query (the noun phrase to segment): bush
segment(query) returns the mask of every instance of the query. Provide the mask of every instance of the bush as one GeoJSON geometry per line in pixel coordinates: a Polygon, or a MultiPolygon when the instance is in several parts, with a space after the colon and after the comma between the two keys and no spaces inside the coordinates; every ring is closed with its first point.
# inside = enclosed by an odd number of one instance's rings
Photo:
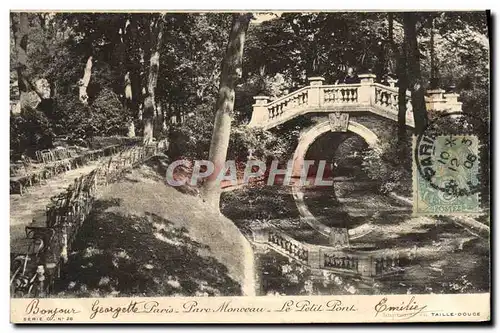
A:
{"type": "Polygon", "coordinates": [[[396,135],[383,139],[381,139],[378,146],[374,148],[369,148],[364,151],[362,159],[362,167],[370,179],[378,181],[382,193],[396,192],[406,196],[411,196],[411,164],[412,158],[410,145],[403,146],[399,143],[396,135]],[[398,158],[398,156],[404,156],[404,158],[398,158]]]}
{"type": "Polygon", "coordinates": [[[18,159],[23,154],[34,156],[37,150],[49,148],[52,146],[52,140],[54,136],[50,123],[44,113],[28,107],[24,107],[20,114],[21,115],[13,115],[10,119],[10,148],[12,152],[11,158],[18,159]]]}
{"type": "MultiPolygon", "coordinates": [[[[289,132],[285,135],[278,135],[272,132],[256,128],[250,128],[245,125],[232,125],[227,160],[246,161],[250,149],[255,158],[262,160],[277,159],[285,157],[294,143],[294,138],[299,134],[294,132],[289,132]]],[[[192,117],[187,118],[185,122],[173,129],[170,134],[170,154],[173,158],[184,157],[196,159],[208,159],[215,115],[213,111],[208,111],[201,109],[197,109],[192,117]]]]}
{"type": "Polygon", "coordinates": [[[246,161],[251,150],[251,152],[254,158],[264,161],[275,159],[283,159],[289,150],[290,142],[286,136],[280,136],[275,133],[265,130],[257,128],[251,128],[243,125],[232,128],[228,153],[228,159],[231,159],[239,161],[246,161]]]}
{"type": "Polygon", "coordinates": [[[92,124],[96,131],[94,135],[98,134],[106,136],[117,135],[127,135],[127,127],[129,116],[123,107],[118,95],[109,89],[102,89],[92,104],[91,108],[92,116],[92,124]]]}
{"type": "Polygon", "coordinates": [[[71,141],[86,140],[94,136],[126,135],[128,115],[125,111],[117,95],[109,89],[102,89],[90,106],[83,105],[78,99],[78,97],[73,95],[59,96],[54,112],[53,119],[54,130],[58,135],[63,134],[69,135],[71,141]]]}
{"type": "Polygon", "coordinates": [[[169,154],[172,158],[184,157],[196,159],[208,159],[208,156],[212,134],[215,113],[211,109],[200,107],[194,110],[194,115],[186,118],[184,122],[179,125],[175,125],[173,126],[169,135],[170,139],[169,154]]]}

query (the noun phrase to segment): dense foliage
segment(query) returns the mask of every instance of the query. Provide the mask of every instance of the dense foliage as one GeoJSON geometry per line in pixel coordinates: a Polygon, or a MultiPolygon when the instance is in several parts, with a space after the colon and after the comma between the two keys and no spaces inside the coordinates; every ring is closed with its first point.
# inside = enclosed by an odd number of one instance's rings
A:
{"type": "Polygon", "coordinates": [[[366,173],[370,179],[375,180],[379,183],[379,188],[382,193],[387,193],[394,192],[411,198],[412,192],[411,193],[412,186],[412,173],[411,164],[412,158],[409,152],[411,152],[411,147],[407,142],[407,146],[403,146],[397,141],[397,136],[393,133],[380,140],[380,145],[375,148],[369,148],[363,152],[362,159],[362,168],[366,173]],[[406,156],[406,158],[400,159],[394,156],[406,156]]]}

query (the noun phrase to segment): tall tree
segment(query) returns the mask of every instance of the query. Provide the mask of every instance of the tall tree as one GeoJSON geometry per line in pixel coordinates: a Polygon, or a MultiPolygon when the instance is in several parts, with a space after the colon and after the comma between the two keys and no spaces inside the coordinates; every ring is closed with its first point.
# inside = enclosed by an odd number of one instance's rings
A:
{"type": "Polygon", "coordinates": [[[214,207],[219,208],[220,192],[220,184],[217,183],[217,175],[224,167],[229,143],[235,96],[235,90],[236,81],[242,76],[242,66],[244,42],[250,21],[253,15],[247,13],[245,14],[233,14],[232,20],[231,29],[225,55],[222,64],[218,98],[216,102],[216,113],[209,155],[209,159],[215,166],[214,172],[206,181],[203,186],[202,193],[204,200],[214,207]]]}
{"type": "Polygon", "coordinates": [[[127,127],[128,127],[127,132],[129,137],[135,137],[135,126],[134,119],[139,115],[139,110],[141,87],[141,75],[140,77],[141,68],[139,47],[136,15],[129,15],[131,16],[127,19],[123,28],[123,37],[122,41],[123,49],[124,63],[126,70],[124,81],[125,90],[124,92],[125,99],[124,104],[129,117],[127,127]]]}
{"type": "Polygon", "coordinates": [[[144,132],[143,139],[146,144],[153,140],[153,135],[154,121],[157,108],[155,97],[155,92],[157,84],[160,61],[160,50],[163,38],[164,20],[164,15],[162,14],[151,27],[151,31],[154,38],[152,45],[151,53],[149,63],[149,73],[147,83],[147,95],[144,104],[143,118],[144,126],[144,132]]]}
{"type": "Polygon", "coordinates": [[[12,26],[17,56],[16,68],[20,98],[20,104],[21,108],[29,104],[29,93],[31,90],[35,90],[26,73],[28,62],[28,55],[27,51],[29,30],[29,22],[28,13],[22,12],[12,15],[12,26]]]}
{"type": "Polygon", "coordinates": [[[420,65],[420,54],[418,46],[416,26],[417,20],[416,13],[410,12],[403,12],[403,22],[405,37],[405,43],[407,47],[406,57],[407,61],[407,75],[409,87],[411,91],[412,106],[415,124],[415,130],[417,134],[422,133],[427,125],[428,121],[428,116],[425,103],[425,97],[424,86],[422,79],[420,65]]]}
{"type": "Polygon", "coordinates": [[[87,88],[89,84],[91,76],[92,70],[92,56],[89,56],[86,63],[83,76],[79,81],[79,98],[81,102],[85,105],[89,104],[88,103],[88,99],[87,88]]]}
{"type": "Polygon", "coordinates": [[[406,43],[402,43],[401,47],[398,47],[394,40],[394,13],[390,12],[388,17],[389,23],[389,40],[392,57],[396,58],[396,74],[398,78],[398,142],[402,148],[400,151],[402,159],[407,155],[405,150],[406,144],[406,112],[407,110],[406,105],[407,99],[406,94],[408,87],[406,55],[407,51],[406,43]]]}

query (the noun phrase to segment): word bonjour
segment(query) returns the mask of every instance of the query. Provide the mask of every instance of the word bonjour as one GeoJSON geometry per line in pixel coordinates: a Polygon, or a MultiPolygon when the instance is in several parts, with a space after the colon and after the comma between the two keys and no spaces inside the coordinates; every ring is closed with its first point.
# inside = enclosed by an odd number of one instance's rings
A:
{"type": "MultiPolygon", "coordinates": [[[[297,185],[297,177],[300,186],[314,185],[317,186],[333,186],[333,180],[325,180],[325,170],[328,168],[333,168],[333,164],[321,159],[315,171],[315,175],[312,185],[308,179],[308,175],[312,166],[315,166],[316,161],[312,160],[303,160],[294,164],[293,160],[289,160],[285,168],[279,168],[279,160],[273,160],[269,168],[263,161],[253,160],[246,162],[242,180],[243,184],[248,184],[251,178],[258,178],[264,176],[268,170],[267,179],[267,185],[274,185],[276,181],[277,176],[283,176],[282,185],[292,185],[292,177],[293,179],[293,185],[297,185]],[[300,179],[297,175],[300,174],[300,179]]],[[[183,159],[172,162],[168,167],[166,171],[166,177],[167,183],[171,186],[183,186],[188,182],[188,178],[179,179],[175,179],[174,174],[176,168],[183,166],[188,168],[192,166],[192,173],[189,181],[189,185],[196,186],[199,180],[204,178],[213,180],[220,185],[224,180],[229,182],[234,186],[238,184],[236,161],[232,160],[226,161],[224,165],[216,166],[213,162],[206,160],[197,160],[193,162],[183,159]]]]}

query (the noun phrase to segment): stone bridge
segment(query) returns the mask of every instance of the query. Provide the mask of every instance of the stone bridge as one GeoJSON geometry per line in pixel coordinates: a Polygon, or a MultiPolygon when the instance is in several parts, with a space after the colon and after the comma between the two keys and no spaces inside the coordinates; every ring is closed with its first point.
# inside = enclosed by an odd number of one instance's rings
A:
{"type": "MultiPolygon", "coordinates": [[[[369,147],[376,147],[380,136],[390,134],[392,129],[397,128],[399,96],[395,81],[389,82],[389,86],[375,82],[376,76],[372,74],[361,74],[359,83],[351,84],[324,85],[322,77],[309,77],[309,85],[277,99],[272,101],[267,96],[256,96],[251,121],[247,126],[269,130],[299,117],[309,118],[308,125],[301,129],[297,145],[293,158],[293,178],[301,177],[302,166],[309,148],[320,136],[328,132],[352,132],[362,137],[369,147]]],[[[339,237],[339,232],[346,233],[341,238],[348,239],[347,230],[335,230],[320,223],[309,210],[304,202],[304,194],[299,186],[293,186],[293,195],[300,213],[301,219],[322,234],[330,237],[332,246],[336,244],[339,237]]],[[[446,93],[441,89],[427,91],[425,98],[427,111],[442,112],[461,112],[463,103],[458,102],[458,94],[452,93],[446,93]]],[[[410,92],[407,91],[405,100],[406,106],[406,124],[409,129],[414,128],[414,123],[410,92]]],[[[344,246],[346,241],[340,241],[344,246]]]]}
{"type": "MultiPolygon", "coordinates": [[[[376,146],[380,132],[387,132],[388,127],[397,125],[399,96],[393,81],[389,87],[375,82],[376,76],[372,74],[359,75],[360,83],[350,84],[324,85],[322,77],[309,77],[309,85],[270,102],[267,96],[256,96],[251,120],[248,126],[266,129],[271,129],[276,127],[300,116],[308,117],[313,121],[313,125],[302,129],[294,156],[294,176],[300,176],[299,172],[301,164],[309,147],[318,137],[327,132],[353,132],[363,138],[369,146],[376,146]]],[[[442,112],[460,112],[463,104],[457,100],[459,94],[451,93],[445,93],[441,89],[428,91],[425,98],[427,110],[442,112]]],[[[406,92],[406,123],[409,128],[414,128],[414,123],[410,92],[406,92]]]]}
{"type": "MultiPolygon", "coordinates": [[[[392,120],[397,122],[398,110],[398,88],[394,86],[394,80],[389,87],[375,82],[376,76],[372,74],[359,75],[360,83],[350,84],[324,85],[321,77],[308,77],[309,85],[270,102],[268,96],[256,96],[251,120],[249,124],[250,127],[261,127],[265,129],[270,129],[288,121],[298,116],[310,113],[346,113],[352,116],[369,113],[392,120]]],[[[450,112],[461,112],[462,103],[457,100],[459,94],[451,93],[446,94],[440,89],[427,91],[426,102],[427,110],[450,112]]],[[[406,122],[408,126],[413,127],[414,125],[410,92],[407,91],[405,103],[407,107],[406,122]]]]}

